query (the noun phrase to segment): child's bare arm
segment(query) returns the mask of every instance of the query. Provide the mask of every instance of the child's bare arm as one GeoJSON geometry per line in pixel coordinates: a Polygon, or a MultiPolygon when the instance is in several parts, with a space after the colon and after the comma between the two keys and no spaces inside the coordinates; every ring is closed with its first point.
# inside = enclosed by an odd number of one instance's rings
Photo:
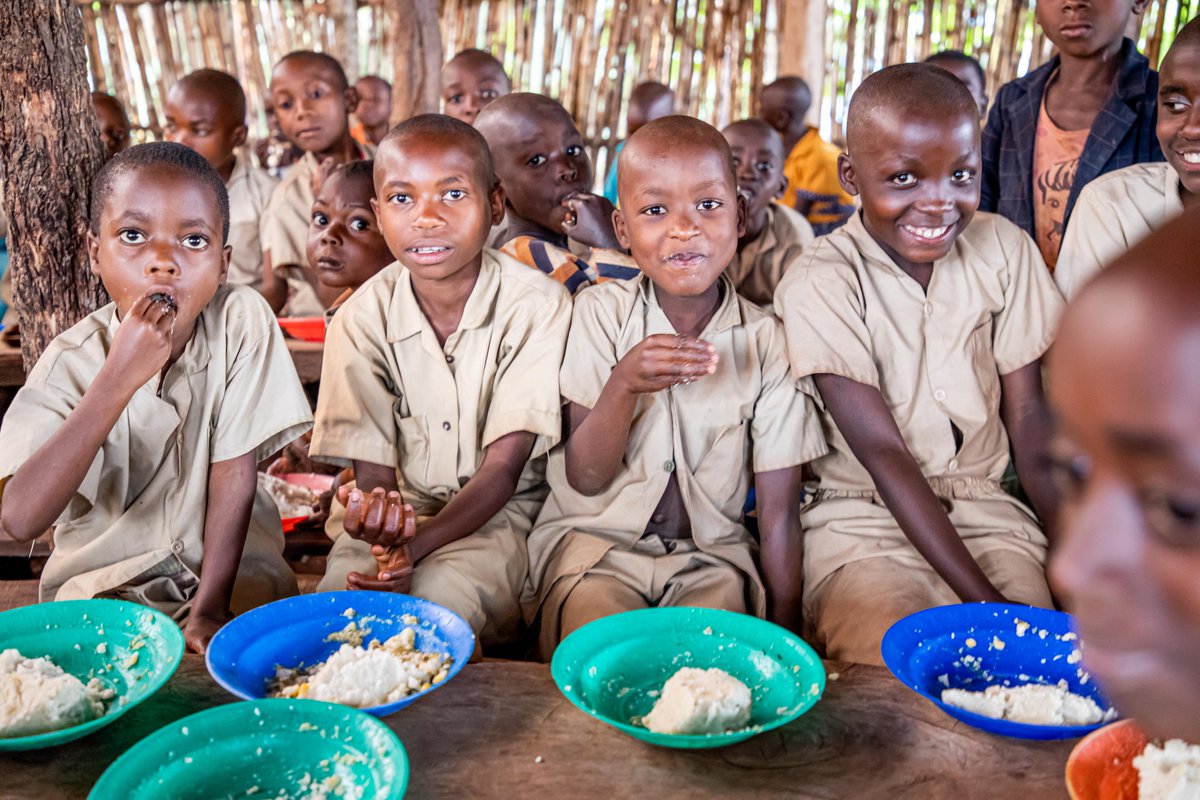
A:
{"type": "Polygon", "coordinates": [[[639,395],[661,391],[681,383],[697,380],[715,371],[718,356],[710,344],[697,338],[656,333],[643,340],[618,361],[592,410],[572,402],[568,411],[572,431],[566,443],[566,478],[575,490],[589,496],[601,493],[617,475],[623,463],[631,424],[639,395]]]}
{"type": "Polygon", "coordinates": [[[229,604],[245,543],[257,486],[257,465],[252,451],[242,456],[210,464],[209,471],[207,501],[203,539],[203,553],[199,585],[184,631],[185,642],[193,652],[204,653],[210,640],[229,617],[229,604]]]}
{"type": "Polygon", "coordinates": [[[801,466],[756,473],[755,488],[760,538],[760,563],[767,595],[767,619],[797,633],[801,632],[802,620],[803,534],[799,514],[803,480],[801,466]]]}
{"type": "Polygon", "coordinates": [[[64,510],[82,483],[94,459],[126,407],[139,388],[161,372],[171,354],[174,313],[163,303],[153,302],[146,296],[136,302],[120,325],[109,353],[94,381],[60,427],[10,478],[4,490],[4,502],[0,512],[0,524],[17,540],[32,540],[47,530],[64,510]]]}
{"type": "Polygon", "coordinates": [[[1051,428],[1042,383],[1040,360],[1002,376],[1001,416],[1012,445],[1015,466],[1022,485],[1049,536],[1053,530],[1057,514],[1058,497],[1051,476],[1046,450],[1051,428]]]}
{"type": "Polygon", "coordinates": [[[593,194],[578,194],[563,202],[571,211],[563,225],[563,232],[576,241],[593,248],[623,249],[616,235],[612,219],[614,210],[613,204],[602,196],[593,194]]]}
{"type": "Polygon", "coordinates": [[[263,277],[260,292],[267,301],[274,313],[279,314],[286,305],[288,293],[288,286],[286,280],[275,273],[272,263],[271,253],[268,249],[263,255],[263,277]]]}
{"type": "Polygon", "coordinates": [[[827,407],[854,454],[869,472],[879,493],[905,535],[934,569],[964,601],[1005,601],[970,554],[910,452],[881,394],[877,389],[840,376],[823,374],[813,377],[827,407]]]}

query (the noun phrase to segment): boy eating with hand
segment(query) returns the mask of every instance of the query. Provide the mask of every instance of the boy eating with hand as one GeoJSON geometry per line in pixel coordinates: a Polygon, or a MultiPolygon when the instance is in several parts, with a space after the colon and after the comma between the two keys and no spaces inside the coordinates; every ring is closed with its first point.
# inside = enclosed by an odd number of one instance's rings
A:
{"type": "Polygon", "coordinates": [[[312,449],[313,458],[354,467],[358,486],[342,488],[326,529],[335,539],[320,589],[369,589],[412,593],[452,609],[470,624],[484,647],[512,640],[521,628],[519,597],[527,572],[526,536],[543,498],[544,454],[562,433],[557,377],[570,315],[570,298],[560,284],[484,246],[490,228],[503,214],[503,196],[496,182],[486,141],[474,128],[444,115],[420,115],[394,128],[382,142],[375,158],[375,210],[386,241],[399,263],[376,274],[342,305],[329,327],[312,449]]]}
{"type": "Polygon", "coordinates": [[[621,243],[628,246],[642,271],[636,279],[594,287],[576,297],[560,384],[567,411],[567,442],[550,454],[548,478],[552,491],[529,539],[530,578],[525,597],[526,619],[541,618],[541,651],[547,658],[563,637],[591,620],[632,609],[669,606],[701,606],[753,613],[798,630],[802,539],[798,509],[802,488],[801,465],[826,452],[807,379],[795,384],[788,373],[782,332],[775,318],[737,295],[725,272],[745,228],[745,203],[739,196],[728,146],[716,129],[690,117],[670,116],[648,124],[631,137],[619,160],[621,201],[616,220],[621,243]],[[761,548],[742,523],[742,511],[752,478],[757,491],[761,548]]]}
{"type": "Polygon", "coordinates": [[[256,464],[311,427],[311,414],[274,317],[259,295],[246,287],[227,285],[229,212],[224,182],[203,157],[181,144],[157,143],[136,146],[107,162],[94,180],[88,243],[92,266],[114,300],[55,339],[39,360],[0,426],[0,525],[17,540],[31,540],[53,525],[55,546],[41,578],[41,601],[110,597],[142,602],[180,620],[188,646],[200,653],[228,615],[296,592],[295,578],[282,556],[283,541],[278,512],[268,494],[257,489],[256,464]]]}
{"type": "Polygon", "coordinates": [[[980,156],[977,106],[964,85],[950,73],[927,64],[903,64],[873,74],[856,90],[848,116],[848,152],[840,158],[841,180],[862,206],[842,229],[814,241],[781,281],[774,301],[785,328],[793,376],[816,380],[830,453],[812,466],[821,486],[805,510],[805,611],[812,634],[830,658],[880,664],[879,641],[892,623],[913,612],[958,601],[1008,601],[1043,606],[1052,604],[1044,574],[1047,540],[1039,520],[1054,520],[1055,501],[1040,454],[1047,434],[1039,359],[1051,344],[1062,301],[1030,238],[1002,217],[978,212],[980,156]],[[1010,442],[1017,471],[1037,513],[1004,492],[1000,484],[1010,460],[1010,442]]]}

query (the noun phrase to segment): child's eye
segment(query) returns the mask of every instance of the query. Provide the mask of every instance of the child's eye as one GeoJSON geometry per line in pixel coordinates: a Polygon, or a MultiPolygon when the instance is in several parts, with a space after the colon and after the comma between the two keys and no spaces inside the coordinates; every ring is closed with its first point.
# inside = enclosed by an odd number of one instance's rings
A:
{"type": "Polygon", "coordinates": [[[582,154],[583,150],[582,146],[576,145],[571,145],[566,150],[567,155],[571,157],[576,157],[582,154]]]}
{"type": "Polygon", "coordinates": [[[891,178],[891,182],[898,186],[910,186],[916,184],[916,177],[911,173],[899,173],[891,178]]]}
{"type": "Polygon", "coordinates": [[[370,230],[371,226],[370,223],[365,219],[356,217],[351,220],[349,225],[350,229],[358,232],[370,230]]]}
{"type": "Polygon", "coordinates": [[[954,171],[953,178],[955,182],[964,183],[968,183],[974,179],[976,174],[974,170],[968,169],[962,169],[954,171]]]}
{"type": "Polygon", "coordinates": [[[318,99],[324,95],[324,91],[320,89],[315,89],[310,92],[310,97],[313,99],[318,99]]]}
{"type": "Polygon", "coordinates": [[[323,213],[319,212],[314,212],[312,218],[312,222],[318,225],[323,226],[328,224],[328,219],[323,213]]]}
{"type": "Polygon", "coordinates": [[[195,130],[195,135],[199,137],[205,137],[209,136],[211,132],[209,129],[204,129],[203,128],[195,130]]]}
{"type": "Polygon", "coordinates": [[[1163,107],[1168,111],[1174,114],[1186,113],[1189,104],[1185,101],[1176,99],[1168,99],[1163,101],[1163,107]]]}
{"type": "Polygon", "coordinates": [[[443,194],[443,198],[456,201],[464,199],[467,195],[466,191],[462,189],[449,189],[443,194]]]}
{"type": "Polygon", "coordinates": [[[394,204],[405,204],[410,202],[410,198],[407,194],[397,193],[388,196],[387,201],[394,204]]]}
{"type": "Polygon", "coordinates": [[[1052,457],[1050,463],[1050,472],[1051,478],[1064,501],[1069,501],[1077,499],[1091,475],[1092,469],[1091,459],[1081,454],[1069,457],[1052,457]]]}
{"type": "Polygon", "coordinates": [[[535,155],[527,160],[527,165],[534,167],[538,167],[547,162],[548,159],[543,155],[535,155]]]}
{"type": "Polygon", "coordinates": [[[772,168],[771,162],[765,161],[760,161],[755,164],[755,169],[760,172],[767,174],[771,172],[772,168]]]}
{"type": "Polygon", "coordinates": [[[1149,529],[1162,541],[1170,547],[1189,548],[1200,546],[1200,497],[1182,497],[1168,493],[1155,491],[1143,493],[1141,500],[1149,529]]]}
{"type": "Polygon", "coordinates": [[[707,211],[715,210],[721,207],[723,203],[717,200],[708,199],[700,201],[697,206],[700,210],[707,211]]]}
{"type": "Polygon", "coordinates": [[[123,229],[118,234],[119,240],[127,244],[138,244],[145,241],[145,235],[140,231],[132,229],[123,229]]]}
{"type": "Polygon", "coordinates": [[[292,104],[290,100],[285,100],[276,104],[276,110],[286,110],[290,109],[292,104]]]}
{"type": "Polygon", "coordinates": [[[451,105],[455,105],[460,104],[463,100],[463,94],[456,94],[449,97],[446,102],[451,105]]]}
{"type": "Polygon", "coordinates": [[[494,100],[499,96],[496,90],[489,89],[485,89],[480,93],[482,98],[486,100],[494,100]]]}
{"type": "Polygon", "coordinates": [[[654,205],[643,209],[642,213],[651,216],[660,216],[666,214],[667,210],[665,206],[658,205],[654,205]]]}
{"type": "Polygon", "coordinates": [[[205,236],[198,234],[187,235],[183,240],[183,243],[186,248],[193,250],[200,250],[205,248],[208,244],[208,240],[205,236]]]}

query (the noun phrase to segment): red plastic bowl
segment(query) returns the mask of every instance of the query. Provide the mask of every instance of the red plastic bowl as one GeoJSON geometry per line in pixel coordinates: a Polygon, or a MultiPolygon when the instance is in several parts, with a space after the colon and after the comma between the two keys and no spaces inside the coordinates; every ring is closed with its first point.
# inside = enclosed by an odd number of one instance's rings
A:
{"type": "Polygon", "coordinates": [[[317,342],[325,342],[325,320],[321,317],[287,318],[278,318],[279,325],[293,337],[304,341],[317,342]]]}
{"type": "Polygon", "coordinates": [[[1066,779],[1068,791],[1072,800],[1138,800],[1138,773],[1132,762],[1143,751],[1150,740],[1131,720],[1123,720],[1097,730],[1080,740],[1068,757],[1066,768],[1066,779]]]}
{"type": "MultiPolygon", "coordinates": [[[[276,476],[281,480],[294,485],[299,485],[319,493],[323,493],[332,489],[336,476],[312,473],[289,473],[276,476]]],[[[282,519],[282,528],[284,533],[290,533],[302,522],[309,519],[309,515],[300,517],[282,519]]]]}

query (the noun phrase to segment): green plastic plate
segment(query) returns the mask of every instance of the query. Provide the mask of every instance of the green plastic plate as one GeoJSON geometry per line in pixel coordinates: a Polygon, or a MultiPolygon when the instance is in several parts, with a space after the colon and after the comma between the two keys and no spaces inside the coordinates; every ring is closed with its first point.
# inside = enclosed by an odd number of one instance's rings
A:
{"type": "Polygon", "coordinates": [[[179,665],[185,648],[183,636],[177,625],[164,614],[134,603],[115,600],[92,599],[42,603],[0,613],[0,649],[16,649],[26,658],[48,657],[65,671],[86,683],[94,676],[116,692],[104,716],[76,726],[38,735],[0,739],[0,751],[28,750],[54,746],[80,738],[110,723],[153,694],[167,682],[179,665]]]}
{"type": "Polygon", "coordinates": [[[556,649],[552,662],[552,675],[561,692],[582,711],[638,739],[656,745],[679,748],[711,748],[735,743],[794,721],[817,702],[825,689],[825,668],[811,647],[782,627],[752,616],[719,610],[695,608],[657,608],[623,613],[594,621],[571,634],[556,649]],[[682,667],[720,668],[746,684],[752,692],[751,721],[745,729],[710,735],[682,735],[653,733],[635,722],[650,710],[667,679],[682,667]]]}
{"type": "Polygon", "coordinates": [[[267,699],[225,705],[194,714],[163,727],[131,748],[107,769],[89,795],[89,800],[211,800],[215,798],[339,797],[357,797],[366,800],[389,800],[404,797],[409,775],[407,756],[398,738],[385,724],[365,713],[345,706],[309,700],[267,699]]]}

